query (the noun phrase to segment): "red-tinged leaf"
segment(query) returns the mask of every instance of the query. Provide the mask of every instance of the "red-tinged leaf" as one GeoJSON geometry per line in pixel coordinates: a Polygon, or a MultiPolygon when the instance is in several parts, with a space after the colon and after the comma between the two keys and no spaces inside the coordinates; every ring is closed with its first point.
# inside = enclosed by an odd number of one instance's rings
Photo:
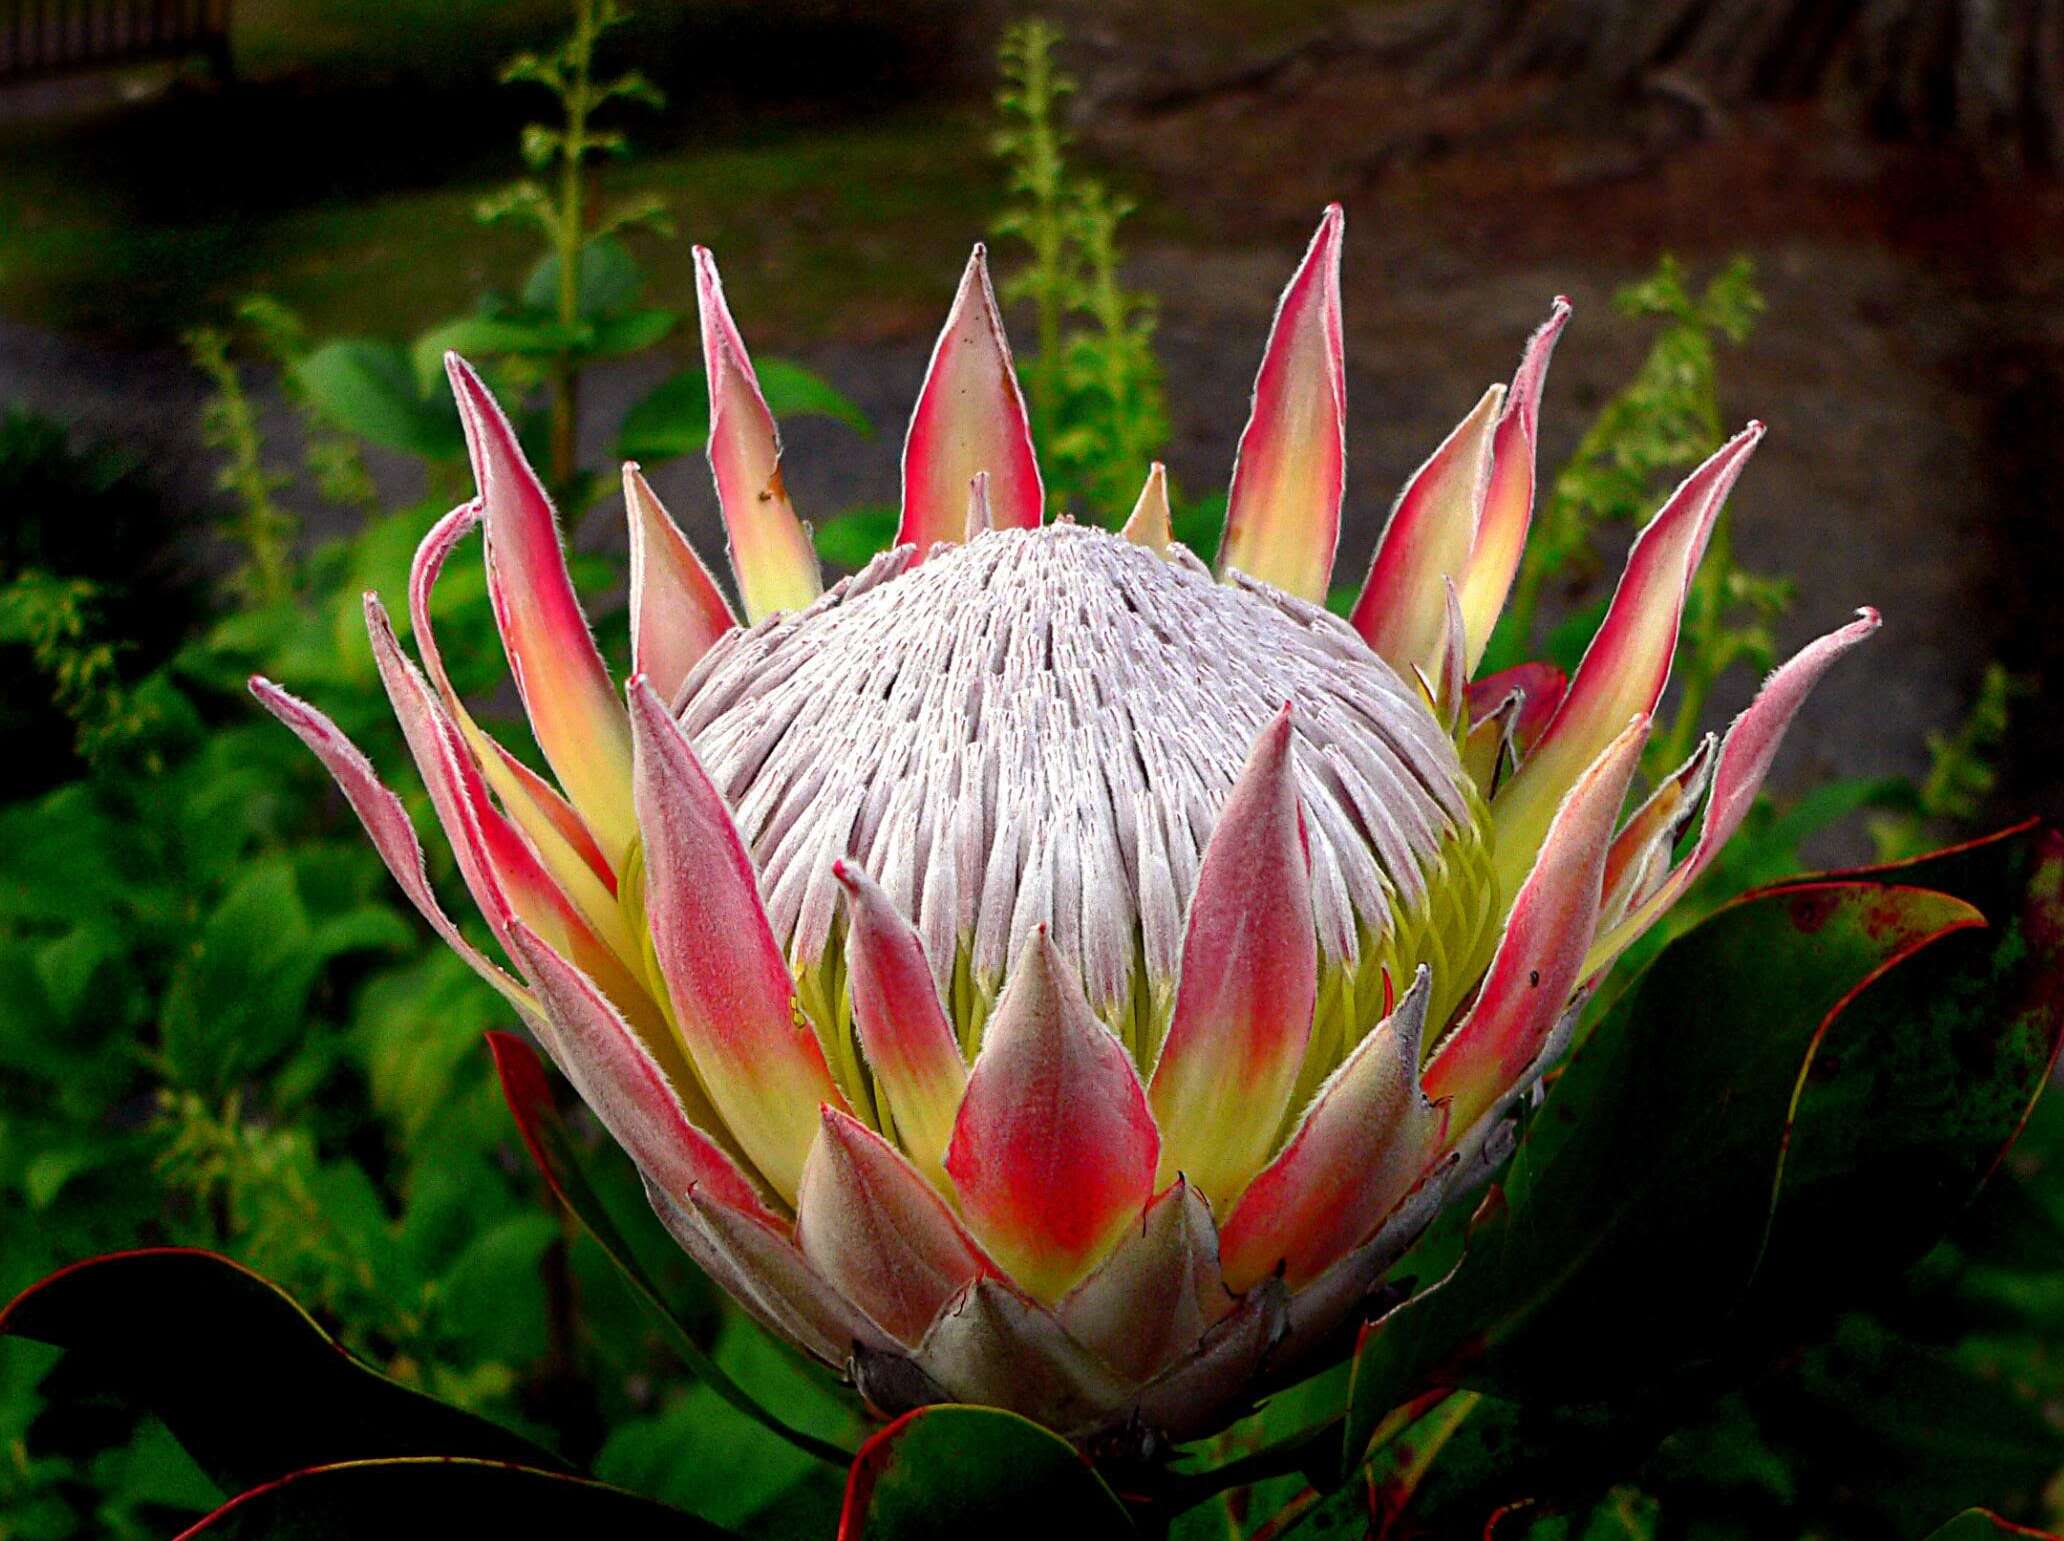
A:
{"type": "Polygon", "coordinates": [[[904,1149],[927,1177],[944,1186],[943,1158],[967,1082],[967,1068],[918,932],[875,881],[857,865],[841,860],[833,862],[833,875],[847,893],[848,981],[855,1031],[904,1149]]]}
{"type": "Polygon", "coordinates": [[[1193,1350],[1201,1337],[1233,1304],[1222,1279],[1217,1231],[1210,1207],[1197,1189],[1180,1177],[1148,1204],[1136,1228],[1128,1231],[1108,1258],[1063,1300],[1058,1313],[1069,1334],[1127,1375],[1143,1380],[1193,1350]]]}
{"type": "Polygon", "coordinates": [[[594,982],[547,946],[519,921],[510,926],[509,944],[539,996],[548,1046],[586,1104],[646,1176],[678,1199],[694,1190],[751,1213],[768,1216],[761,1199],[728,1151],[692,1120],[684,1092],[709,1129],[719,1129],[704,1098],[692,1082],[673,1082],[594,982]]]}
{"type": "Polygon", "coordinates": [[[1794,717],[1820,679],[1837,660],[1875,632],[1880,624],[1877,612],[1865,606],[1853,622],[1807,645],[1773,672],[1747,708],[1731,724],[1715,759],[1699,835],[1691,854],[1651,886],[1643,899],[1595,940],[1584,966],[1587,978],[1602,971],[1676,901],[1717,856],[1748,814],[1794,717]]]}
{"type": "Polygon", "coordinates": [[[1138,1392],[1120,1412],[1106,1417],[1105,1430],[1132,1425],[1160,1431],[1172,1444],[1186,1443],[1221,1429],[1228,1416],[1247,1405],[1262,1384],[1264,1371],[1277,1365],[1277,1356],[1292,1331],[1290,1292],[1281,1280],[1267,1279],[1245,1293],[1199,1342],[1194,1354],[1170,1366],[1138,1392]]]}
{"type": "Polygon", "coordinates": [[[578,1147],[555,1103],[549,1078],[536,1052],[518,1036],[493,1031],[485,1036],[503,1094],[528,1152],[554,1195],[574,1216],[611,1261],[633,1293],[652,1314],[670,1344],[697,1377],[733,1408],[799,1449],[833,1464],[845,1464],[847,1453],[787,1425],[759,1405],[723,1371],[680,1322],[589,1182],[578,1147]]]}
{"type": "Polygon", "coordinates": [[[733,1534],[683,1512],[598,1482],[518,1463],[451,1456],[341,1462],[296,1471],[241,1494],[181,1533],[174,1541],[357,1541],[376,1536],[385,1541],[446,1541],[455,1534],[516,1537],[609,1537],[613,1541],[713,1541],[733,1534]]]}
{"type": "Polygon", "coordinates": [[[631,945],[617,905],[606,906],[614,943],[598,934],[491,797],[480,769],[432,689],[401,648],[378,596],[367,594],[363,605],[380,676],[468,887],[497,939],[509,946],[508,928],[518,919],[596,980],[618,1007],[637,1022],[655,1053],[667,1047],[665,1032],[643,983],[623,962],[631,945]]]}
{"type": "Polygon", "coordinates": [[[1018,1415],[991,1408],[945,1405],[921,1408],[897,1420],[867,1442],[852,1466],[837,1541],[965,1541],[965,1537],[1035,1533],[1065,1536],[1071,1541],[1123,1541],[1137,1533],[1122,1503],[1080,1454],[1063,1440],[1018,1415]]]}
{"type": "Polygon", "coordinates": [[[1591,1031],[1527,1126],[1503,1183],[1503,1204],[1470,1231],[1467,1252],[1451,1279],[1398,1311],[1361,1346],[1349,1429],[1367,1431],[1392,1407],[1433,1384],[1558,1401],[1594,1399],[1732,1356],[1752,1361],[1736,1312],[1750,1289],[1778,1201],[1794,1107],[1821,1045],[1875,980],[1902,1000],[1908,970],[1984,919],[1964,901],[1925,889],[1872,882],[1828,882],[1736,902],[1676,941],[1591,1031]]]}
{"type": "MultiPolygon", "coordinates": [[[[1490,475],[1492,441],[1505,395],[1503,386],[1493,386],[1408,480],[1391,513],[1350,620],[1373,649],[1407,677],[1414,668],[1431,674],[1446,645],[1448,600],[1444,585],[1458,583],[1466,571],[1490,475]]],[[[1457,658],[1455,668],[1464,668],[1467,658],[1457,658]]]]}
{"type": "Polygon", "coordinates": [[[1047,1427],[1077,1435],[1117,1417],[1132,1388],[1112,1368],[1069,1334],[1055,1313],[1005,1279],[993,1275],[980,1278],[943,1308],[913,1355],[913,1362],[944,1395],[941,1400],[988,1406],[1010,1406],[1047,1427]]]}
{"type": "Polygon", "coordinates": [[[474,1457],[556,1471],[569,1469],[548,1452],[507,1429],[404,1387],[351,1357],[284,1291],[242,1266],[208,1251],[168,1248],[111,1254],[73,1265],[34,1285],[0,1312],[0,1333],[46,1343],[65,1350],[69,1382],[155,1414],[218,1487],[233,1492],[315,1465],[389,1457],[437,1455],[474,1457]]]}
{"type": "Polygon", "coordinates": [[[784,1199],[793,1200],[823,1104],[846,1108],[845,1099],[831,1077],[817,1036],[795,1004],[795,981],[772,933],[751,862],[728,807],[696,758],[682,729],[642,678],[632,679],[629,695],[635,750],[635,797],[646,862],[645,910],[654,953],[688,1054],[710,1099],[759,1172],[784,1199]]]}
{"type": "Polygon", "coordinates": [[[1828,1030],[1798,1095],[1780,1197],[1749,1307],[1790,1314],[1819,1299],[1834,1304],[1844,1283],[1869,1274],[1889,1275],[1912,1262],[1962,1212],[2019,1131],[2049,1079],[2064,1032],[2064,833],[2033,821],[1965,845],[1896,865],[1837,875],[1844,879],[1892,882],[1951,894],[1985,914],[1989,925],[1948,938],[1859,996],[1828,1030]]]}
{"type": "Polygon", "coordinates": [[[443,909],[428,878],[421,846],[405,805],[379,778],[369,760],[326,715],[262,677],[252,675],[248,686],[255,698],[309,747],[337,782],[398,886],[440,937],[525,1017],[535,1021],[538,1007],[526,990],[469,942],[443,909]]]}
{"type": "Polygon", "coordinates": [[[1645,801],[1626,819],[1613,839],[1604,870],[1600,928],[1607,928],[1652,894],[1663,881],[1671,856],[1705,791],[1718,739],[1709,733],[1686,762],[1660,783],[1645,801]]]}
{"type": "Polygon", "coordinates": [[[1446,1111],[1429,1105],[1419,1090],[1418,1069],[1431,987],[1429,971],[1423,966],[1393,1013],[1369,1033],[1320,1089],[1284,1150],[1253,1181],[1229,1215],[1220,1241],[1226,1286],[1242,1292],[1277,1274],[1293,1289],[1305,1285],[1371,1235],[1417,1182],[1438,1155],[1446,1111]]]}
{"type": "Polygon", "coordinates": [[[592,919],[614,909],[615,877],[583,819],[550,783],[519,760],[478,726],[448,676],[436,638],[430,602],[444,565],[455,545],[481,525],[482,505],[477,499],[454,509],[437,522],[418,545],[409,574],[408,607],[415,644],[438,695],[503,805],[531,838],[554,877],[592,919]]]}
{"type": "Polygon", "coordinates": [[[1453,1145],[1467,1140],[1490,1111],[1511,1095],[1537,1063],[1584,975],[1583,961],[1597,922],[1612,831],[1647,736],[1648,718],[1640,715],[1627,724],[1577,781],[1554,816],[1538,857],[1515,898],[1491,965],[1467,1015],[1434,1052],[1425,1072],[1426,1095],[1451,1104],[1448,1137],[1453,1145]]]}
{"type": "Polygon", "coordinates": [[[1512,728],[1513,747],[1522,755],[1531,748],[1558,708],[1568,683],[1564,672],[1548,662],[1534,661],[1516,665],[1471,682],[1465,692],[1472,722],[1479,720],[1498,709],[1509,695],[1517,693],[1522,701],[1512,728]]]}
{"type": "Polygon", "coordinates": [[[859,1353],[895,1353],[894,1341],[816,1269],[797,1246],[790,1225],[772,1223],[691,1193],[687,1204],[678,1204],[648,1184],[647,1193],[663,1223],[680,1246],[752,1316],[779,1336],[802,1347],[829,1368],[842,1369],[859,1353]]]}
{"type": "Polygon", "coordinates": [[[803,1255],[833,1287],[867,1313],[869,1318],[907,1346],[916,1346],[945,1302],[991,1268],[962,1225],[923,1176],[881,1136],[847,1114],[825,1108],[822,1131],[805,1165],[794,1233],[803,1255]]]}

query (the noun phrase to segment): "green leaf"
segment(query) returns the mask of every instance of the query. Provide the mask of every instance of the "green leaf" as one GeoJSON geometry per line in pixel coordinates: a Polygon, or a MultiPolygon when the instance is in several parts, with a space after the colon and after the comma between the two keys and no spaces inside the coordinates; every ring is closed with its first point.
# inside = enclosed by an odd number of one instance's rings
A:
{"type": "Polygon", "coordinates": [[[208,914],[165,991],[160,1017],[164,1057],[178,1083],[201,1089],[220,1087],[264,1064],[291,1045],[304,1031],[308,997],[324,964],[347,951],[408,945],[414,937],[387,905],[356,905],[339,915],[311,918],[299,875],[289,856],[276,855],[251,863],[208,914]]]}
{"type": "Polygon", "coordinates": [[[306,1003],[322,961],[291,864],[283,857],[272,857],[249,868],[201,923],[190,954],[182,959],[165,992],[160,1017],[162,1051],[175,1082],[206,1090],[224,1086],[283,1052],[301,1030],[306,1003]]]}
{"type": "Polygon", "coordinates": [[[620,316],[600,319],[594,323],[586,351],[597,356],[619,356],[639,352],[660,342],[674,330],[680,319],[675,311],[656,308],[645,308],[620,316]]]}
{"type": "MultiPolygon", "coordinates": [[[[1396,1530],[1415,1536],[1569,1537],[1635,1541],[1653,1534],[1631,1513],[1607,1528],[1588,1528],[1581,1516],[1661,1438],[1651,1408],[1619,1402],[1611,1406],[1533,1407],[1469,1393],[1456,1393],[1403,1435],[1372,1467],[1368,1484],[1350,1482],[1321,1507],[1350,1535],[1356,1514],[1405,1514],[1396,1530]],[[1524,1516],[1561,1509],[1569,1514],[1568,1528],[1529,1529],[1524,1516]],[[1517,1507],[1511,1526],[1491,1523],[1500,1510],[1517,1507]]],[[[1320,1514],[1314,1514],[1309,1530],[1322,1534],[1320,1514]]]]}
{"type": "Polygon", "coordinates": [[[836,419],[863,436],[872,437],[873,425],[860,407],[821,376],[801,364],[775,356],[757,363],[755,371],[770,412],[778,419],[806,416],[822,416],[836,419]]]}
{"type": "MultiPolygon", "coordinates": [[[[479,1079],[478,1047],[483,1032],[507,1020],[507,1003],[482,985],[471,969],[450,950],[439,948],[420,954],[404,966],[383,971],[368,983],[356,999],[352,1032],[354,1055],[365,1073],[373,1110],[390,1122],[407,1149],[416,1151],[425,1137],[450,1116],[453,1107],[479,1079]]],[[[489,1100],[483,1109],[496,1133],[504,1126],[502,1110],[489,1100]]]]}
{"type": "MultiPolygon", "coordinates": [[[[708,441],[709,407],[705,374],[700,368],[682,371],[668,378],[630,409],[619,432],[617,451],[619,458],[653,464],[702,450],[708,441]]],[[[759,361],[755,371],[771,412],[778,419],[820,415],[841,421],[863,435],[872,435],[872,424],[859,407],[820,376],[801,365],[777,357],[759,361]]]]}
{"type": "Polygon", "coordinates": [[[819,556],[833,565],[855,571],[893,544],[900,517],[897,508],[883,505],[863,507],[819,521],[814,527],[813,540],[819,556]]]}
{"type": "MultiPolygon", "coordinates": [[[[645,272],[621,242],[606,236],[588,242],[582,249],[577,263],[577,315],[581,320],[597,321],[626,314],[634,307],[645,289],[645,272]]],[[[533,267],[525,282],[521,301],[528,308],[557,316],[560,263],[556,255],[548,255],[533,267]]]]}
{"type": "Polygon", "coordinates": [[[848,1452],[792,1427],[762,1407],[722,1369],[678,1321],[585,1176],[572,1136],[554,1105],[546,1072],[536,1053],[522,1040],[504,1032],[485,1034],[505,1098],[527,1148],[549,1186],[614,1263],[620,1275],[652,1313],[671,1345],[708,1388],[733,1408],[799,1449],[841,1467],[849,1460],[848,1452]]]}
{"type": "Polygon", "coordinates": [[[0,809],[0,920],[38,925],[104,923],[110,915],[121,914],[138,878],[135,832],[120,821],[89,784],[77,783],[59,788],[41,798],[0,809]]]}
{"type": "Polygon", "coordinates": [[[1968,904],[1944,894],[1875,882],[1828,882],[1736,902],[1679,939],[1624,995],[1578,1050],[1523,1134],[1502,1194],[1469,1233],[1466,1254],[1451,1278],[1390,1315],[1357,1352],[1343,1455],[1351,1471],[1383,1416],[1425,1385],[1461,1386],[1519,1399],[1576,1400],[1654,1381],[1727,1352],[1729,1315],[1750,1285],[1770,1222],[1795,1098],[1822,1036],[1861,987],[1902,959],[1982,919],[1968,904]]]}
{"type": "Polygon", "coordinates": [[[236,1492],[312,1466],[387,1457],[462,1456],[563,1471],[555,1456],[504,1428],[400,1386],[350,1356],[282,1290],[224,1257],[191,1249],[155,1249],[103,1256],[61,1271],[27,1290],[0,1314],[0,1332],[63,1348],[69,1383],[94,1388],[159,1417],[198,1464],[224,1491],[236,1492]]]}
{"type": "Polygon", "coordinates": [[[869,1440],[855,1459],[847,1491],[840,1541],[956,1541],[960,1538],[1035,1532],[1080,1541],[1103,1541],[1137,1534],[1122,1504],[1083,1456],[1064,1440],[1024,1418],[996,1409],[943,1403],[907,1414],[869,1440]]]}
{"type": "Polygon", "coordinates": [[[289,1541],[446,1541],[457,1535],[608,1537],[613,1541],[698,1541],[730,1534],[696,1518],[602,1484],[552,1471],[475,1458],[424,1457],[334,1464],[303,1470],[238,1496],[184,1533],[198,1541],[289,1541]]]}
{"type": "Polygon", "coordinates": [[[534,1278],[541,1268],[546,1250],[559,1237],[559,1226],[551,1214],[535,1211],[506,1218],[475,1235],[443,1278],[438,1304],[439,1321],[474,1358],[520,1364],[540,1358],[549,1348],[549,1321],[540,1293],[512,1290],[510,1281],[534,1278]]]}
{"type": "Polygon", "coordinates": [[[448,399],[423,394],[408,356],[399,346],[368,339],[345,339],[324,345],[289,366],[317,413],[337,427],[383,446],[436,461],[457,459],[465,449],[456,410],[448,399]]]}
{"type": "Polygon", "coordinates": [[[392,906],[379,902],[369,902],[354,905],[315,924],[311,932],[311,942],[321,956],[329,957],[352,951],[383,949],[399,953],[408,951],[417,941],[418,933],[392,906]]]}
{"type": "Polygon", "coordinates": [[[706,377],[700,368],[680,372],[668,378],[629,409],[618,434],[617,458],[653,464],[701,450],[707,441],[709,412],[706,377]]]}
{"type": "Polygon", "coordinates": [[[52,1008],[64,1020],[73,1021],[91,1001],[90,991],[105,969],[123,960],[128,950],[128,939],[105,918],[78,926],[61,936],[34,946],[34,969],[52,1008]]]}
{"type": "Polygon", "coordinates": [[[32,1157],[21,1174],[21,1190],[32,1212],[48,1210],[65,1186],[75,1177],[94,1168],[110,1154],[91,1144],[50,1144],[32,1157]]]}
{"type": "MultiPolygon", "coordinates": [[[[1841,1318],[1832,1334],[1801,1356],[1791,1376],[1801,1393],[1793,1404],[1773,1412],[1772,1425],[1802,1413],[1809,1421],[1793,1461],[1808,1484],[1848,1486],[1855,1506],[1881,1515],[1897,1533],[1914,1534],[1935,1517],[1978,1499],[2023,1511],[2034,1508],[2064,1460],[2064,1437],[2039,1398],[2004,1378],[1974,1369],[1949,1350],[1913,1341],[1882,1322],[1855,1313],[1841,1318]]],[[[1775,1401],[1776,1387],[1762,1391],[1765,1401],[1775,1401]]]]}
{"type": "MultiPolygon", "coordinates": [[[[169,1509],[193,1516],[219,1507],[226,1495],[195,1464],[160,1421],[145,1418],[127,1444],[101,1451],[91,1462],[95,1482],[115,1495],[115,1503],[123,1507],[169,1509]]],[[[131,1522],[137,1534],[143,1530],[139,1517],[131,1522]]]]}
{"type": "MultiPolygon", "coordinates": [[[[706,1385],[692,1384],[658,1415],[619,1426],[596,1459],[597,1476],[652,1496],[721,1524],[759,1529],[767,1519],[811,1504],[824,1522],[808,1533],[830,1534],[835,1524],[840,1484],[829,1468],[758,1426],[736,1417],[706,1385]],[[681,1450],[694,1449],[697,1460],[682,1461],[681,1450]]],[[[744,1384],[753,1386],[769,1401],[795,1414],[813,1401],[824,1415],[843,1425],[855,1421],[850,1411],[806,1378],[748,1322],[729,1315],[713,1355],[744,1384]]]]}
{"type": "Polygon", "coordinates": [[[548,314],[486,315],[463,316],[422,333],[411,346],[410,357],[419,392],[433,398],[445,394],[444,354],[455,351],[472,362],[502,356],[531,357],[547,356],[560,350],[567,343],[567,332],[548,314]]]}

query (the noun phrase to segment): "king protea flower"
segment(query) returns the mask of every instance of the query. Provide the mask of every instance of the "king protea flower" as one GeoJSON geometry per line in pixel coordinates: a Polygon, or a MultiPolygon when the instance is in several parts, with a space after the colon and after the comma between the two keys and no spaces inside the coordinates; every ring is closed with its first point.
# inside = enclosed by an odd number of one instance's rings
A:
{"type": "Polygon", "coordinates": [[[1801,700],[1830,664],[1877,626],[1870,611],[1785,663],[1741,717],[1623,818],[1692,577],[1726,495],[1764,431],[1753,423],[1692,474],[1638,537],[1602,627],[1572,678],[1535,664],[1471,682],[1518,565],[1534,496],[1538,403],[1568,304],[1558,299],[1507,386],[1494,385],[1401,492],[1349,621],[1325,610],[1344,492],[1341,211],[1330,208],[1282,300],[1260,367],[1215,572],[1173,539],[1158,465],[1121,533],[1043,518],[1046,495],[980,247],[939,338],[905,443],[899,543],[827,589],[781,476],[779,438],[708,253],[696,252],[714,473],[744,624],[634,466],[627,466],[632,676],[619,689],[589,635],[547,496],[478,376],[449,359],[480,494],[430,530],[411,575],[412,662],[375,595],[365,603],[378,666],[463,877],[507,963],[479,953],[438,905],[404,806],[325,716],[263,679],[253,691],[324,760],[425,919],[503,995],[642,1172],[654,1207],[681,1245],[761,1323],[850,1375],[880,1411],[944,1398],[1010,1407],[1080,1440],[1123,1427],[1188,1440],[1244,1411],[1256,1391],[1314,1367],[1427,1220],[1499,1158],[1508,1113],[1561,1051],[1588,987],[1693,882],[1741,821],[1801,700]],[[431,627],[430,594],[447,556],[478,529],[501,637],[549,779],[488,737],[450,685],[431,627]],[[1704,824],[1687,856],[1672,859],[1701,801],[1704,824]]]}

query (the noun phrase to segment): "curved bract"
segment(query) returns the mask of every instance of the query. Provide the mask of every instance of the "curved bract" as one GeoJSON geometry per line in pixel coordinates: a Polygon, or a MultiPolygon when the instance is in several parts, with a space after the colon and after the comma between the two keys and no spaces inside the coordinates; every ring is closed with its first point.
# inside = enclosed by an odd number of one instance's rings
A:
{"type": "Polygon", "coordinates": [[[1494,386],[1402,492],[1351,622],[1326,612],[1345,466],[1339,277],[1344,222],[1330,209],[1284,300],[1258,372],[1218,574],[1170,538],[1165,477],[1155,466],[1122,535],[1041,517],[1045,494],[980,250],[955,301],[904,448],[905,542],[826,590],[780,479],[778,435],[707,253],[698,253],[716,485],[747,625],[740,625],[646,482],[628,473],[635,675],[612,682],[569,581],[554,511],[502,414],[464,363],[451,361],[480,494],[426,537],[409,595],[419,670],[374,601],[368,611],[383,679],[502,963],[473,950],[437,907],[402,806],[322,714],[263,680],[253,690],[336,774],[406,893],[507,999],[643,1174],[661,1219],[756,1320],[852,1375],[882,1412],[943,1400],[1000,1405],[1078,1439],[1123,1426],[1181,1440],[1212,1431],[1325,1344],[1442,1204],[1483,1176],[1509,1110],[1559,1054],[1590,982],[1683,891],[1739,823],[1807,689],[1877,623],[1870,611],[1780,668],[1730,732],[1623,818],[1694,571],[1725,496],[1762,433],[1753,425],[1689,478],[1640,538],[1601,631],[1572,678],[1532,665],[1471,683],[1530,520],[1540,393],[1569,306],[1558,299],[1508,387],[1494,386]],[[496,615],[551,781],[489,739],[449,689],[430,625],[429,590],[456,544],[481,532],[496,615]],[[1703,799],[1705,820],[1689,858],[1672,858],[1703,799]]]}

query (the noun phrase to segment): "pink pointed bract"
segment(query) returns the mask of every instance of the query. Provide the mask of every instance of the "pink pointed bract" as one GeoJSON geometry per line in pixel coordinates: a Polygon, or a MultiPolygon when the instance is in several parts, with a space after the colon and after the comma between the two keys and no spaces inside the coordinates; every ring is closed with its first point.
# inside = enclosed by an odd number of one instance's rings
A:
{"type": "Polygon", "coordinates": [[[1239,444],[1219,562],[1315,602],[1325,598],[1337,545],[1345,474],[1345,363],[1340,290],[1340,267],[1346,217],[1337,203],[1328,208],[1299,268],[1282,297],[1255,383],[1251,414],[1239,444]]]}
{"type": "Polygon", "coordinates": [[[914,545],[921,558],[935,542],[959,542],[967,525],[969,483],[980,473],[988,476],[989,525],[996,528],[1036,528],[1043,517],[1044,491],[1034,451],[1028,413],[1016,377],[983,247],[977,244],[969,260],[956,298],[938,340],[909,426],[903,453],[903,498],[897,543],[914,545]]]}
{"type": "Polygon", "coordinates": [[[796,513],[781,473],[781,437],[726,299],[713,256],[705,247],[694,248],[709,412],[708,458],[727,535],[732,567],[748,622],[778,611],[802,609],[821,591],[819,568],[809,532],[796,513]]]}
{"type": "Polygon", "coordinates": [[[1029,416],[979,247],[950,307],[905,440],[899,544],[827,590],[781,474],[781,440],[708,252],[695,253],[715,481],[736,607],[634,467],[626,467],[631,677],[620,690],[588,630],[545,492],[481,378],[450,361],[479,493],[427,530],[408,579],[416,662],[373,597],[365,611],[378,673],[492,947],[481,950],[440,906],[405,806],[328,717],[264,679],[251,690],[329,768],[403,892],[530,1031],[637,1166],[666,1230],[759,1324],[854,1378],[878,1413],[934,1397],[1000,1404],[1079,1440],[1203,1437],[1315,1365],[1422,1227],[1484,1175],[1514,1106],[1555,1062],[1597,977],[1703,872],[1746,814],[1808,692],[1878,621],[1869,610],[1784,663],[1731,728],[1650,790],[1634,784],[1698,560],[1762,428],[1752,424],[1689,477],[1636,541],[1607,617],[1573,677],[1542,662],[1478,673],[1530,523],[1547,365],[1570,311],[1556,300],[1508,386],[1494,385],[1401,492],[1351,623],[1327,613],[1345,471],[1340,210],[1328,209],[1277,310],[1242,437],[1217,575],[1177,541],[1166,470],[1144,465],[1138,503],[1047,523],[1029,416]],[[489,731],[453,687],[432,614],[438,574],[479,533],[497,625],[546,774],[489,731]]]}

